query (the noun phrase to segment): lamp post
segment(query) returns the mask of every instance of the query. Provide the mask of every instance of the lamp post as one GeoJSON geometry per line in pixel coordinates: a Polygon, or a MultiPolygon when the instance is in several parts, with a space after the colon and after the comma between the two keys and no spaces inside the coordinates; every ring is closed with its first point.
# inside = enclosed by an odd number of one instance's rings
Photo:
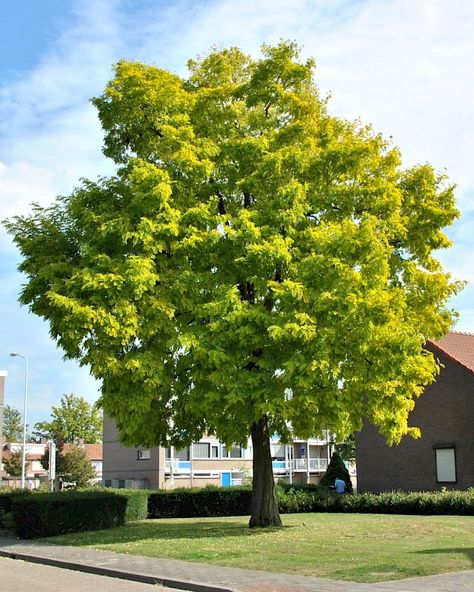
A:
{"type": "Polygon", "coordinates": [[[28,380],[28,361],[27,357],[17,352],[13,352],[9,354],[12,357],[20,357],[24,359],[25,363],[25,372],[24,395],[23,422],[23,434],[22,457],[21,489],[25,489],[26,456],[26,449],[27,411],[28,380]]]}

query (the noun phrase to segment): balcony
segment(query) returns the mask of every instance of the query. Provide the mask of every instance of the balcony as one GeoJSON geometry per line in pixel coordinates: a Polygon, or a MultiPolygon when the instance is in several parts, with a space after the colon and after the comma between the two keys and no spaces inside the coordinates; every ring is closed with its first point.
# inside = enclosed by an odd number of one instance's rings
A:
{"type": "Polygon", "coordinates": [[[275,460],[277,461],[272,461],[272,465],[273,471],[275,474],[282,473],[286,473],[287,471],[287,465],[286,461],[282,460],[275,460]]]}
{"type": "MultiPolygon", "coordinates": [[[[284,460],[276,460],[272,461],[272,465],[274,474],[287,474],[291,465],[292,472],[306,472],[309,463],[309,472],[325,472],[327,469],[328,461],[324,458],[296,458],[289,462],[284,460]]],[[[191,471],[191,462],[177,459],[165,459],[165,474],[169,475],[172,473],[175,475],[189,475],[191,471]]],[[[217,462],[211,470],[218,470],[219,459],[211,459],[217,462]]]]}
{"type": "MultiPolygon", "coordinates": [[[[308,459],[304,458],[297,459],[292,459],[289,463],[283,460],[272,461],[273,473],[287,473],[290,465],[293,472],[303,471],[307,471],[308,463],[308,459]]],[[[324,472],[327,470],[328,462],[326,458],[309,458],[309,472],[324,472]]]]}
{"type": "Polygon", "coordinates": [[[191,466],[190,461],[184,461],[177,459],[165,459],[165,474],[190,474],[191,466]]]}

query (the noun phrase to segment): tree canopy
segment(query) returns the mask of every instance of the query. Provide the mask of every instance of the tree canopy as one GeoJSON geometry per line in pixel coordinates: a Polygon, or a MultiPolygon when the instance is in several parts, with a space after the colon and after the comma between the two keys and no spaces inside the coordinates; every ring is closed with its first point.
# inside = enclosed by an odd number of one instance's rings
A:
{"type": "Polygon", "coordinates": [[[82,397],[72,394],[66,394],[61,397],[60,406],[52,406],[51,421],[46,421],[35,423],[35,434],[58,443],[88,443],[92,444],[102,441],[102,415],[98,408],[90,403],[82,397]]]}
{"type": "MultiPolygon", "coordinates": [[[[94,100],[105,134],[104,154],[117,164],[116,175],[96,181],[85,180],[71,195],[60,197],[51,208],[35,207],[32,214],[6,223],[24,258],[19,268],[28,276],[19,300],[49,321],[51,333],[68,356],[90,367],[93,375],[102,381],[102,406],[115,420],[125,444],[186,446],[206,433],[243,445],[252,434],[255,457],[270,435],[310,437],[327,428],[341,439],[360,428],[364,415],[393,443],[417,431],[406,424],[415,399],[438,372],[435,360],[423,347],[426,339],[447,333],[454,317],[446,302],[458,287],[442,269],[433,252],[450,245],[442,229],[457,217],[452,186],[428,164],[402,169],[400,152],[368,126],[331,116],[313,81],[314,61],[301,62],[296,44],[283,42],[274,47],[263,46],[263,58],[254,60],[236,48],[217,50],[190,62],[187,79],[151,65],[121,61],[103,94],[94,100]]],[[[262,491],[255,473],[262,460],[254,461],[254,496],[262,491]]],[[[271,466],[263,481],[271,479],[271,466]]]]}

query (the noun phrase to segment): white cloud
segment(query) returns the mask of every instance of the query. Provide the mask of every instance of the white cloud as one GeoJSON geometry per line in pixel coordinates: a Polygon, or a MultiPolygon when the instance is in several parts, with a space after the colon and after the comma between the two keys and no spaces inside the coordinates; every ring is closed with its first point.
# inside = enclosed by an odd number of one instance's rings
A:
{"type": "Polygon", "coordinates": [[[111,65],[122,44],[119,30],[116,25],[115,13],[118,3],[112,0],[96,3],[89,0],[82,0],[75,3],[73,14],[73,20],[58,39],[54,40],[48,53],[42,57],[37,67],[22,79],[1,89],[0,94],[0,111],[10,114],[7,125],[10,129],[14,126],[43,126],[47,117],[75,104],[81,104],[89,99],[91,90],[100,90],[109,75],[109,67],[104,68],[104,64],[111,65]]]}
{"type": "Polygon", "coordinates": [[[400,146],[407,163],[430,161],[440,169],[446,167],[452,178],[459,183],[463,190],[474,186],[474,171],[470,165],[470,158],[474,145],[472,126],[474,115],[474,105],[471,99],[474,93],[474,79],[468,75],[474,58],[474,5],[457,0],[450,2],[436,0],[413,2],[406,0],[387,2],[368,2],[357,18],[333,31],[321,42],[315,41],[312,45],[319,59],[319,77],[324,88],[332,89],[334,98],[332,102],[340,114],[351,117],[361,116],[365,121],[373,122],[375,129],[394,136],[395,143],[400,146]]]}
{"type": "Polygon", "coordinates": [[[9,167],[0,161],[0,208],[2,213],[2,217],[10,217],[14,215],[27,213],[30,210],[28,206],[33,200],[43,205],[49,203],[54,195],[54,171],[46,167],[39,167],[23,161],[24,162],[17,162],[9,167]]]}

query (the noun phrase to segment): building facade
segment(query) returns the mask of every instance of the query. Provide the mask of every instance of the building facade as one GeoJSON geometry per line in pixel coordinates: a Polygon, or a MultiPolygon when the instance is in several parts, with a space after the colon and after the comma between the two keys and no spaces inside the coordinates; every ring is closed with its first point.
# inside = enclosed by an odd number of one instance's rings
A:
{"type": "Polygon", "coordinates": [[[421,428],[421,437],[416,440],[405,436],[399,445],[389,447],[383,438],[373,426],[366,424],[361,432],[356,435],[356,451],[358,490],[376,492],[392,490],[417,491],[431,491],[443,488],[454,489],[466,489],[474,485],[474,334],[452,332],[441,340],[428,342],[427,347],[443,365],[435,382],[428,386],[417,402],[409,418],[409,425],[421,428]]]}
{"type": "MultiPolygon", "coordinates": [[[[173,447],[133,448],[124,447],[120,442],[115,423],[110,418],[104,417],[103,456],[103,481],[105,486],[133,488],[169,489],[180,487],[203,487],[207,485],[230,486],[243,484],[252,475],[252,450],[250,440],[246,447],[233,446],[229,449],[214,437],[205,437],[188,448],[177,450],[173,447]]],[[[331,451],[331,445],[328,439],[295,440],[291,445],[282,444],[275,437],[271,443],[274,476],[293,483],[312,483],[317,484],[326,470],[331,451]]]]}

